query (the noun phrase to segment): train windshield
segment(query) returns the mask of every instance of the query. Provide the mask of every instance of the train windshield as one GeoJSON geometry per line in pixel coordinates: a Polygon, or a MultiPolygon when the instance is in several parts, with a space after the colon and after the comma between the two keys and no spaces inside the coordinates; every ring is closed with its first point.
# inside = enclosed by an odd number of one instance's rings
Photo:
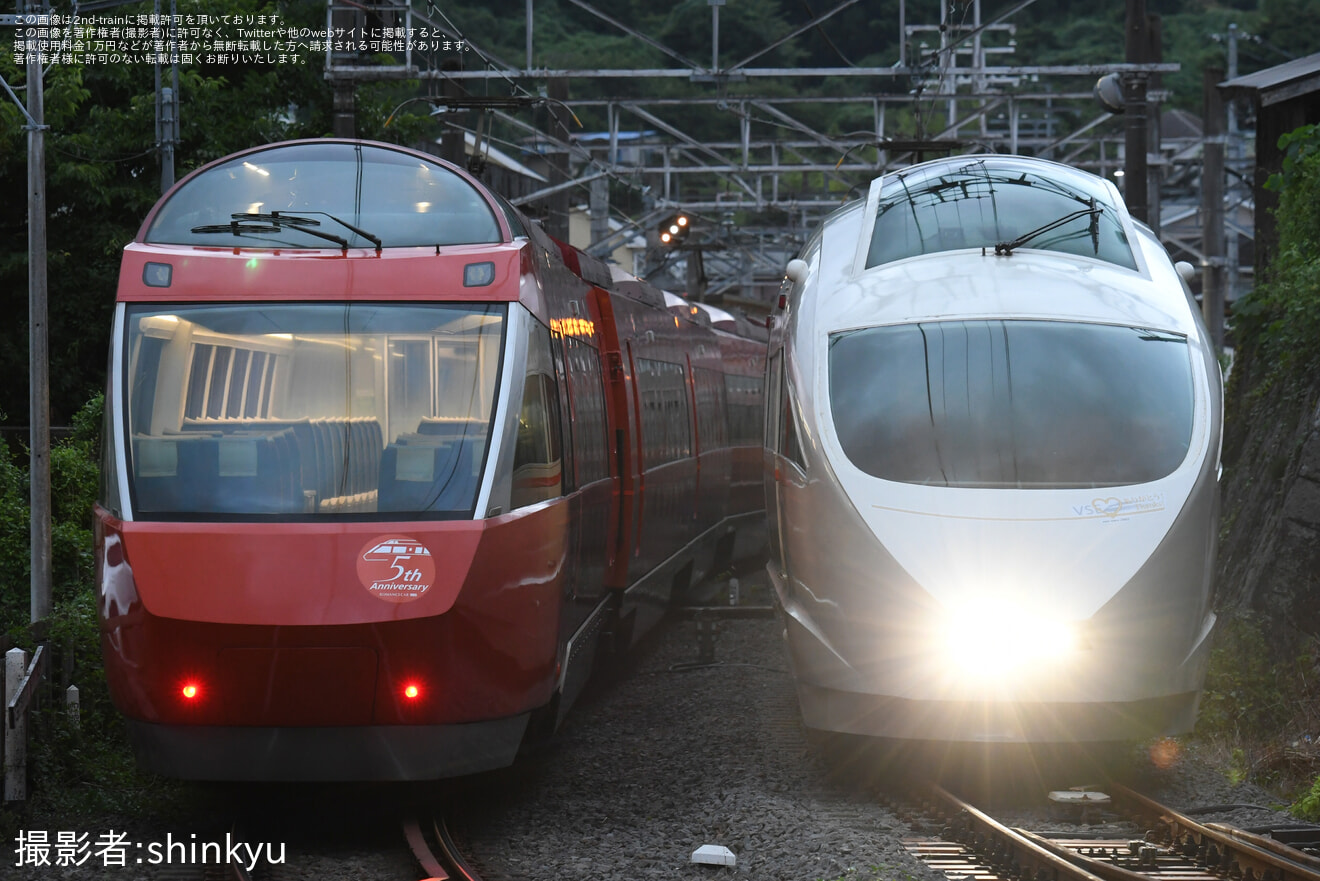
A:
{"type": "Polygon", "coordinates": [[[933,322],[869,328],[831,335],[829,353],[830,402],[840,443],[850,462],[872,476],[899,482],[954,487],[1027,488],[1079,488],[1141,484],[1170,475],[1188,453],[1193,424],[1193,390],[1189,348],[1183,336],[1137,328],[1063,322],[994,320],[933,322]]]}
{"type": "Polygon", "coordinates": [[[882,187],[865,268],[919,255],[970,248],[994,250],[996,245],[1026,238],[1018,247],[1054,251],[1093,258],[1136,270],[1135,260],[1112,194],[1101,180],[1064,167],[997,158],[933,163],[888,176],[882,187]]]}
{"type": "Polygon", "coordinates": [[[397,517],[400,513],[445,518],[472,516],[494,412],[507,307],[503,304],[298,304],[181,306],[128,305],[124,356],[129,475],[136,514],[145,519],[197,519],[233,515],[397,517]]]}
{"type": "Polygon", "coordinates": [[[329,142],[286,145],[244,155],[209,168],[186,182],[163,205],[144,238],[149,243],[255,248],[408,247],[500,242],[503,237],[491,207],[475,187],[445,167],[402,152],[365,144],[329,142]]]}

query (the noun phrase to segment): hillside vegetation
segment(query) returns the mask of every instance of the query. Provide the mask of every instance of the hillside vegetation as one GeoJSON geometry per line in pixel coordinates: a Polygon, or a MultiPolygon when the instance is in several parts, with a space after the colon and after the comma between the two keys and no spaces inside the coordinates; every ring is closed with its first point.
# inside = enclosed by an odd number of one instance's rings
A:
{"type": "MultiPolygon", "coordinates": [[[[1287,788],[1309,783],[1320,771],[1320,568],[1320,326],[1320,125],[1311,125],[1284,137],[1287,154],[1283,172],[1268,184],[1279,191],[1277,256],[1262,282],[1236,309],[1237,357],[1226,394],[1225,473],[1217,608],[1222,616],[1200,728],[1205,735],[1233,747],[1241,773],[1287,788]]],[[[1320,817],[1319,790],[1306,798],[1301,809],[1314,819],[1320,817]]]]}

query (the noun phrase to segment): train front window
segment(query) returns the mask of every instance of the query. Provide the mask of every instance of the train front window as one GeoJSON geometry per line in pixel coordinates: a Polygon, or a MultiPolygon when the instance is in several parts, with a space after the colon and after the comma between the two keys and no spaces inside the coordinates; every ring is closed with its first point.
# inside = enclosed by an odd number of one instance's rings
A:
{"type": "Polygon", "coordinates": [[[1025,249],[1048,250],[1089,257],[1135,270],[1136,264],[1113,195],[1099,179],[1061,166],[1046,169],[1006,157],[938,162],[889,175],[882,187],[865,268],[919,255],[962,249],[986,249],[993,253],[997,244],[1011,242],[1033,231],[1039,232],[1019,246],[1025,249]]]}
{"type": "Polygon", "coordinates": [[[1183,462],[1190,446],[1193,422],[1193,393],[1190,354],[1183,336],[1137,328],[1064,322],[994,320],[933,322],[869,328],[832,334],[829,349],[830,406],[840,443],[850,462],[866,473],[887,480],[936,486],[1010,488],[1077,488],[1141,484],[1168,476],[1183,462]]]}
{"type": "Polygon", "coordinates": [[[486,455],[496,396],[507,306],[503,304],[315,304],[163,306],[128,305],[124,360],[129,473],[135,512],[143,519],[190,519],[260,515],[393,517],[402,514],[440,517],[471,517],[486,455]]]}
{"type": "Polygon", "coordinates": [[[334,247],[375,248],[377,243],[386,248],[499,242],[503,239],[493,210],[477,189],[449,169],[409,154],[372,145],[327,142],[280,146],[241,156],[208,169],[183,184],[163,205],[145,236],[145,242],[229,247],[306,249],[334,247]]]}

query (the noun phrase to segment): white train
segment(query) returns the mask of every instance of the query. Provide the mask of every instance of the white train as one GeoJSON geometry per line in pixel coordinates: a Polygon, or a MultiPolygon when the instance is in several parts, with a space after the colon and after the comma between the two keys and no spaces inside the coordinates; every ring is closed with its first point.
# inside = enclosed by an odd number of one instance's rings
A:
{"type": "Polygon", "coordinates": [[[845,206],[826,219],[789,270],[767,360],[766,488],[772,535],[770,574],[783,609],[803,718],[812,729],[929,741],[1058,743],[1127,740],[1186,731],[1193,725],[1208,658],[1219,489],[1222,398],[1220,366],[1183,275],[1148,228],[1130,217],[1112,183],[1059,164],[1021,157],[975,156],[925,163],[875,179],[865,200],[845,206]]]}

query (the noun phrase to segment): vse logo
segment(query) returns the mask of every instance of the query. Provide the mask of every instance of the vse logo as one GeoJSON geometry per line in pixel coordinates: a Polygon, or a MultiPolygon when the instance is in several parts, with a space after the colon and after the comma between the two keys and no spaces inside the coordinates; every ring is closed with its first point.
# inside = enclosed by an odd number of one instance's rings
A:
{"type": "Polygon", "coordinates": [[[1164,497],[1162,492],[1123,499],[1117,497],[1095,498],[1088,504],[1071,506],[1074,515],[1081,518],[1100,517],[1115,519],[1121,515],[1136,514],[1164,510],[1164,497]]]}
{"type": "Polygon", "coordinates": [[[1093,500],[1092,505],[1098,512],[1110,517],[1115,517],[1123,510],[1124,504],[1122,500],[1118,498],[1111,497],[1102,500],[1098,499],[1093,500]]]}
{"type": "Polygon", "coordinates": [[[360,581],[367,590],[380,599],[396,603],[411,602],[421,597],[434,584],[435,572],[433,558],[425,545],[413,537],[394,535],[376,537],[366,544],[359,554],[356,567],[360,581]]]}

